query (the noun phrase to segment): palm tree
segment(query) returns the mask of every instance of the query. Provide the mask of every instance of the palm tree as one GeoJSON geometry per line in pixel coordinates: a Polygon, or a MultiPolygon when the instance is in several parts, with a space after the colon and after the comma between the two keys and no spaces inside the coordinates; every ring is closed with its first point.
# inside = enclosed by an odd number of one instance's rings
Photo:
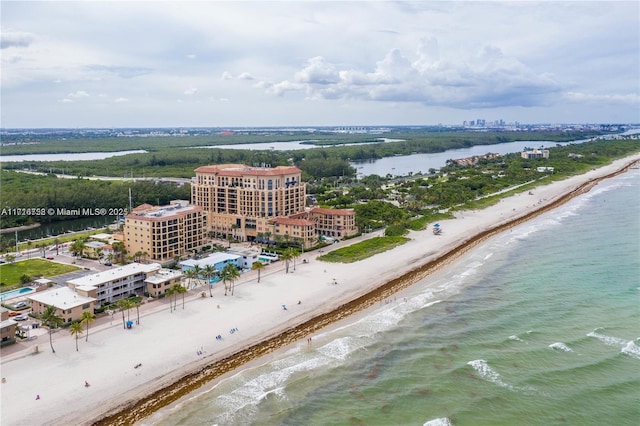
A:
{"type": "Polygon", "coordinates": [[[288,273],[289,269],[289,261],[293,258],[293,254],[291,248],[287,248],[281,255],[280,253],[280,259],[285,261],[285,273],[288,273]]]}
{"type": "Polygon", "coordinates": [[[59,255],[59,246],[60,242],[59,238],[55,238],[54,241],[54,242],[56,249],[56,255],[59,255]]]}
{"type": "Polygon", "coordinates": [[[99,263],[101,263],[104,253],[104,249],[102,248],[96,248],[95,250],[95,254],[99,263]]]}
{"type": "Polygon", "coordinates": [[[74,256],[82,258],[86,245],[84,241],[80,240],[76,240],[71,244],[70,249],[74,256]]]}
{"type": "Polygon", "coordinates": [[[76,351],[78,351],[78,336],[83,333],[82,323],[78,322],[74,322],[70,325],[69,329],[70,333],[75,336],[76,346],[76,351]]]}
{"type": "Polygon", "coordinates": [[[112,244],[112,249],[118,261],[118,263],[123,263],[124,261],[125,256],[127,252],[125,244],[121,241],[117,241],[113,243],[112,244]]]}
{"type": "Polygon", "coordinates": [[[187,287],[191,288],[191,286],[196,275],[194,270],[193,269],[189,269],[185,271],[184,274],[187,280],[187,287]]]}
{"type": "Polygon", "coordinates": [[[127,314],[131,306],[131,302],[127,299],[121,299],[117,301],[117,307],[121,310],[122,314],[123,322],[123,329],[126,329],[125,314],[125,310],[127,310],[127,314]]]}
{"type": "Polygon", "coordinates": [[[171,287],[173,298],[174,298],[173,303],[173,309],[176,310],[177,302],[177,295],[181,293],[181,288],[185,288],[178,283],[176,283],[171,287]]]}
{"type": "Polygon", "coordinates": [[[136,324],[139,325],[140,323],[140,319],[139,321],[140,316],[139,313],[139,309],[141,305],[141,302],[130,302],[132,307],[135,307],[136,309],[137,318],[136,319],[136,324]]]}
{"type": "Polygon", "coordinates": [[[48,305],[44,311],[41,317],[42,323],[48,327],[49,329],[50,344],[53,353],[55,353],[55,350],[52,344],[52,329],[59,327],[65,321],[57,315],[57,308],[52,305],[48,305]]]}
{"type": "Polygon", "coordinates": [[[182,306],[184,310],[184,302],[185,304],[184,297],[185,293],[189,292],[188,291],[185,287],[179,284],[174,284],[176,296],[177,299],[177,295],[180,294],[182,295],[182,306]]]}
{"type": "Polygon", "coordinates": [[[193,269],[194,273],[194,277],[199,285],[201,283],[200,279],[201,281],[202,268],[198,265],[194,265],[193,269]]]}
{"type": "Polygon", "coordinates": [[[209,289],[210,297],[214,297],[212,295],[212,288],[211,279],[216,275],[216,271],[215,267],[211,265],[207,265],[204,269],[204,275],[207,280],[207,282],[209,289]]]}
{"type": "Polygon", "coordinates": [[[86,341],[88,341],[89,333],[89,324],[95,321],[95,315],[92,313],[88,311],[84,311],[82,315],[82,318],[81,323],[86,324],[86,329],[87,333],[86,337],[86,341]]]}
{"type": "Polygon", "coordinates": [[[220,273],[223,282],[225,287],[225,295],[227,295],[227,288],[228,290],[227,282],[231,282],[231,295],[235,294],[234,293],[234,285],[235,281],[240,277],[240,272],[237,267],[233,264],[229,263],[223,269],[220,273]]]}
{"type": "Polygon", "coordinates": [[[172,296],[174,295],[175,291],[175,286],[172,286],[166,290],[165,295],[166,296],[169,298],[170,306],[170,313],[174,312],[173,311],[173,307],[172,296]]]}
{"type": "Polygon", "coordinates": [[[290,248],[287,250],[289,250],[294,263],[293,265],[293,269],[295,272],[295,270],[296,262],[295,264],[296,259],[300,257],[301,255],[300,251],[298,249],[294,248],[290,248]]]}
{"type": "Polygon", "coordinates": [[[252,270],[257,270],[258,272],[258,277],[257,281],[259,284],[260,280],[260,271],[265,265],[260,261],[254,261],[252,265],[252,270]]]}

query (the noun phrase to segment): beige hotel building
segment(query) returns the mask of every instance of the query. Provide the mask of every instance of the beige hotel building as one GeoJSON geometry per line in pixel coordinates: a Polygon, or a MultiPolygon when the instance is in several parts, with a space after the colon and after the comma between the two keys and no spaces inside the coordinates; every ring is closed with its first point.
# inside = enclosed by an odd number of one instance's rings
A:
{"type": "Polygon", "coordinates": [[[306,185],[301,179],[302,171],[295,166],[255,167],[239,164],[223,164],[199,167],[195,171],[195,180],[192,184],[192,203],[203,208],[208,214],[209,229],[216,235],[223,238],[230,234],[243,241],[252,240],[258,236],[258,232],[269,232],[274,227],[268,224],[271,219],[285,217],[305,211],[306,185]]]}
{"type": "Polygon", "coordinates": [[[205,244],[207,235],[207,227],[206,212],[199,206],[191,205],[185,200],[172,201],[169,206],[152,206],[148,204],[144,204],[135,208],[125,217],[124,230],[124,244],[129,254],[140,252],[146,253],[145,257],[156,262],[165,263],[172,261],[174,257],[199,248],[205,244]]]}

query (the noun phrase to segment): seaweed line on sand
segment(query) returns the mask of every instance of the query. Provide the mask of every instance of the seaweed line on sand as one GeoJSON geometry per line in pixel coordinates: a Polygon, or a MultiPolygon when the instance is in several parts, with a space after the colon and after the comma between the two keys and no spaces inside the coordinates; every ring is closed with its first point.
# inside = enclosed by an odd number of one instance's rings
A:
{"type": "Polygon", "coordinates": [[[108,412],[99,420],[92,423],[93,426],[119,425],[130,425],[147,417],[197,389],[206,383],[223,375],[251,361],[285,346],[305,338],[309,335],[329,325],[367,308],[410,286],[450,263],[476,246],[497,234],[521,224],[551,210],[588,191],[599,182],[625,172],[638,162],[634,161],[614,172],[588,181],[554,201],[518,218],[476,234],[436,259],[419,266],[398,278],[385,283],[367,293],[352,300],[328,312],[320,314],[298,325],[278,333],[222,359],[214,360],[209,364],[171,381],[152,393],[114,408],[108,412]]]}

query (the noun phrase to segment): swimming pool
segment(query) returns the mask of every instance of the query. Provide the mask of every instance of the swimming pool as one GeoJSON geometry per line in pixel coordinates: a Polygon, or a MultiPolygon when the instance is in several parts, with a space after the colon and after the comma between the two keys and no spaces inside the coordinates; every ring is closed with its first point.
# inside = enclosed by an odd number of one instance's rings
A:
{"type": "Polygon", "coordinates": [[[31,293],[35,292],[35,289],[31,287],[24,287],[22,288],[10,291],[4,293],[0,293],[0,300],[4,302],[5,301],[11,299],[31,293]]]}

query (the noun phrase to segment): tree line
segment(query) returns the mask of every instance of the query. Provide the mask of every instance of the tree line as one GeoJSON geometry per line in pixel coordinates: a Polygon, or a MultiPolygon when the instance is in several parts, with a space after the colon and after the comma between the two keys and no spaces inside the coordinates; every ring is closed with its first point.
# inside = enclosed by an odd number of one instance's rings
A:
{"type": "Polygon", "coordinates": [[[0,179],[2,183],[2,196],[0,209],[5,213],[0,216],[0,228],[6,228],[30,224],[35,222],[44,223],[78,218],[83,215],[58,215],[58,209],[67,211],[103,208],[109,210],[129,210],[129,189],[134,207],[144,203],[165,205],[173,200],[180,199],[190,200],[190,185],[178,186],[172,183],[148,181],[118,181],[75,179],[61,179],[51,175],[41,176],[0,169],[0,179]],[[46,211],[40,211],[39,214],[30,216],[13,214],[16,208],[24,209],[31,208],[53,209],[56,214],[50,214],[46,211]]]}

